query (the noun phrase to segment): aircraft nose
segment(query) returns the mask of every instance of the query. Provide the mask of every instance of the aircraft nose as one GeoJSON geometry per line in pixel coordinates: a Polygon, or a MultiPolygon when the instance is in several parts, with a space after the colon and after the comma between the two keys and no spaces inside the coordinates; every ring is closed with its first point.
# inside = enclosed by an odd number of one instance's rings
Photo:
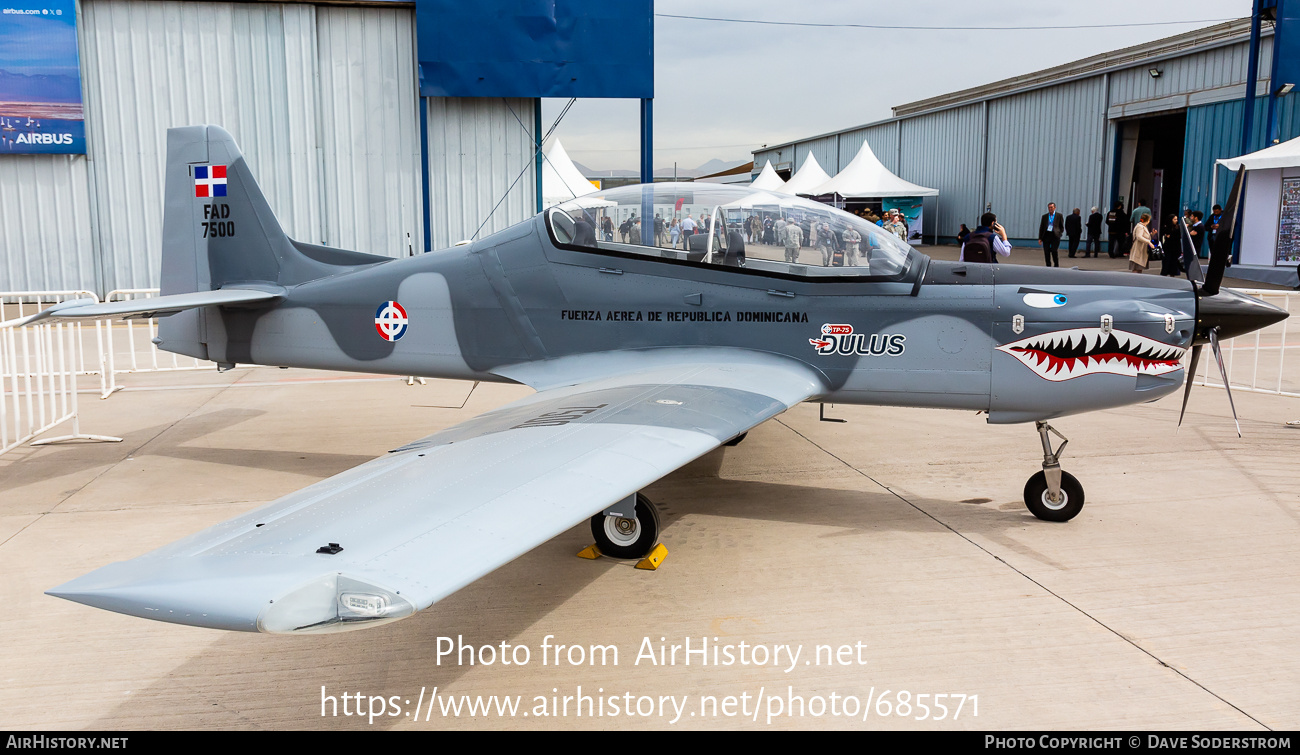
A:
{"type": "Polygon", "coordinates": [[[1250,296],[1226,289],[1221,289],[1215,296],[1198,296],[1197,325],[1195,343],[1206,343],[1209,339],[1209,331],[1218,327],[1220,339],[1230,338],[1257,330],[1287,318],[1288,311],[1250,296]]]}

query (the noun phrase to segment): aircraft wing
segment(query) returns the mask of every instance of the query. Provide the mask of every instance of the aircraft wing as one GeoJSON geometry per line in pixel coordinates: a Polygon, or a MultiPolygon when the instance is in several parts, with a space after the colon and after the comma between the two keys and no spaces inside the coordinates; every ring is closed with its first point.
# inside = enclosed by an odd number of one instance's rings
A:
{"type": "Polygon", "coordinates": [[[580,384],[556,386],[410,444],[250,512],[132,560],[111,564],[49,591],[52,595],[130,615],[220,629],[282,633],[355,629],[399,619],[423,609],[763,421],[824,390],[815,371],[786,358],[728,349],[703,349],[661,360],[636,355],[624,360],[624,368],[580,384]]]}

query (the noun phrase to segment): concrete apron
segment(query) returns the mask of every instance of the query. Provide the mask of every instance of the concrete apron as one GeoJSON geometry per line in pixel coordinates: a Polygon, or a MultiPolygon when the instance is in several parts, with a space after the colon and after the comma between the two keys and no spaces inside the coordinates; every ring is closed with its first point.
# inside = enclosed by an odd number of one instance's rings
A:
{"type": "Polygon", "coordinates": [[[1296,399],[1238,393],[1244,439],[1237,440],[1222,391],[1196,388],[1184,428],[1175,433],[1178,398],[1055,422],[1071,441],[1062,466],[1082,480],[1089,503],[1067,525],[1038,522],[1024,509],[1020,490],[1042,460],[1033,426],[989,426],[972,413],[839,406],[827,412],[848,424],[819,423],[815,405],[803,405],[755,429],[741,445],[712,453],[645,491],[661,509],[669,558],[657,572],[637,571],[631,562],[574,558],[592,537],[581,524],[413,618],[372,630],[333,636],[279,637],[217,632],[124,617],[48,597],[41,591],[111,561],[130,558],[528,393],[525,388],[436,381],[424,387],[338,374],[241,368],[233,372],[129,376],[131,387],[193,386],[187,389],[126,391],[106,401],[83,401],[83,428],[126,436],[123,444],[24,448],[0,459],[0,722],[14,729],[229,728],[978,728],[1170,728],[1293,729],[1300,725],[1300,658],[1293,628],[1300,623],[1300,490],[1293,484],[1300,431],[1283,424],[1300,416],[1296,399]],[[661,644],[802,646],[801,655],[735,665],[657,665],[638,655],[647,637],[657,661],[661,644]],[[522,714],[559,705],[581,695],[655,701],[650,715],[582,716],[522,714]],[[437,652],[459,636],[474,646],[524,644],[532,655],[527,665],[461,665],[437,652]],[[435,687],[439,696],[522,696],[517,716],[426,713],[435,687]],[[868,716],[775,715],[769,697],[874,700],[868,716]],[[619,663],[603,665],[542,665],[542,642],[570,646],[615,645],[619,663]],[[343,693],[389,698],[380,716],[344,716],[343,693]],[[978,717],[970,701],[954,722],[955,695],[978,695],[978,717]],[[947,720],[936,721],[935,694],[947,694],[947,720]],[[910,693],[910,715],[896,715],[901,691],[910,693]],[[338,715],[322,715],[322,695],[337,701],[338,715]],[[922,693],[932,713],[918,722],[922,693]],[[426,707],[412,715],[423,687],[426,707]]]}

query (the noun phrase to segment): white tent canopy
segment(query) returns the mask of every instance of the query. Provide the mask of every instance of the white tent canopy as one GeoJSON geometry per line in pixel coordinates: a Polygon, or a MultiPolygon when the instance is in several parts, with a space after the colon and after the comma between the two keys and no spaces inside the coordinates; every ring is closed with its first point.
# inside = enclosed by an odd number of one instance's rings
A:
{"type": "Polygon", "coordinates": [[[823,170],[813,155],[809,153],[803,164],[795,174],[789,179],[781,190],[785,193],[812,195],[816,194],[815,189],[830,180],[830,176],[823,170]]]}
{"type": "Polygon", "coordinates": [[[815,195],[837,194],[843,197],[907,197],[938,196],[938,190],[921,186],[902,179],[886,168],[875,156],[866,141],[853,160],[833,178],[803,193],[815,195]]]}
{"type": "MultiPolygon", "coordinates": [[[[723,207],[738,209],[752,209],[756,207],[780,207],[783,201],[775,194],[764,191],[758,191],[741,199],[723,205],[723,207]]],[[[786,203],[790,202],[787,196],[786,203]]],[[[750,188],[754,188],[752,184],[750,188]]]]}
{"type": "Polygon", "coordinates": [[[1232,171],[1238,171],[1243,166],[1249,170],[1295,167],[1300,165],[1300,137],[1240,157],[1220,159],[1216,162],[1232,171]]]}
{"type": "Polygon", "coordinates": [[[571,161],[558,138],[547,152],[542,168],[543,204],[549,207],[599,190],[596,186],[586,179],[571,161]]]}
{"type": "Polygon", "coordinates": [[[759,175],[750,185],[751,188],[764,191],[783,191],[786,184],[777,174],[768,160],[759,175]]]}

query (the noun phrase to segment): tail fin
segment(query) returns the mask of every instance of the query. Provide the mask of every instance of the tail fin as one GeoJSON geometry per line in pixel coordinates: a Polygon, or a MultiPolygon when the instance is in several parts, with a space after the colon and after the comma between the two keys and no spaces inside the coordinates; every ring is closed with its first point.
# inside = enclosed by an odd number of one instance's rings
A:
{"type": "MultiPolygon", "coordinates": [[[[292,241],[285,233],[253,177],[249,167],[232,136],[220,127],[208,125],[168,129],[162,255],[161,295],[169,295],[212,290],[238,285],[287,287],[335,274],[342,268],[390,260],[386,258],[318,247],[292,241]]],[[[220,339],[223,328],[211,320],[220,314],[210,308],[181,312],[160,322],[160,348],[207,359],[225,349],[209,349],[209,334],[220,339]]]]}
{"type": "Polygon", "coordinates": [[[297,254],[263,196],[231,134],[216,126],[194,126],[169,129],[164,215],[161,294],[165,295],[215,289],[233,283],[255,282],[286,285],[282,274],[293,267],[291,257],[297,254]]]}

